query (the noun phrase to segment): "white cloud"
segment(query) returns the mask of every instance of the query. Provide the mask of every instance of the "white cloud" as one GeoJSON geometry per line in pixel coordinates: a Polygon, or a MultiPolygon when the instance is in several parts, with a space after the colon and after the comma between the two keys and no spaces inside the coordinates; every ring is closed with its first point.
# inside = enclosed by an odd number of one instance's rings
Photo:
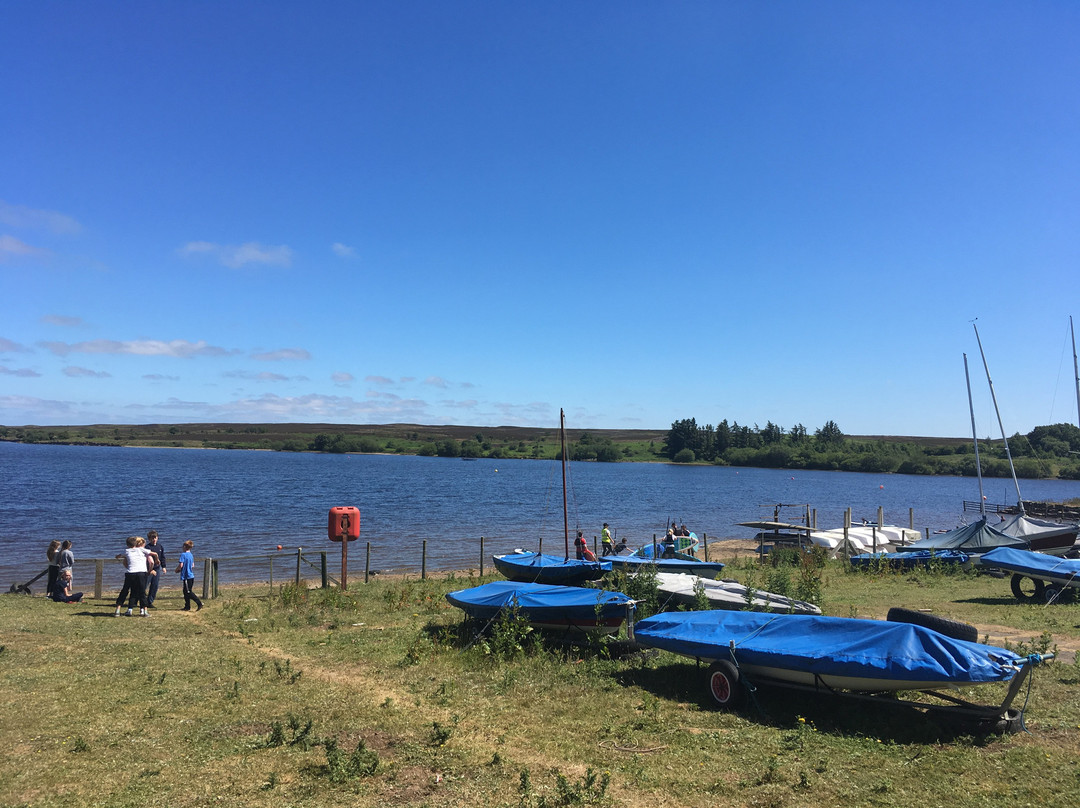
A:
{"type": "Polygon", "coordinates": [[[394,383],[393,380],[383,376],[376,376],[370,375],[365,378],[365,382],[382,385],[389,385],[394,383]]]}
{"type": "Polygon", "coordinates": [[[256,373],[248,371],[238,371],[227,372],[223,374],[226,378],[231,378],[262,382],[308,381],[309,379],[304,376],[294,376],[292,377],[281,374],[268,372],[262,372],[256,373]]]}
{"type": "Polygon", "coordinates": [[[205,341],[192,342],[185,340],[160,341],[151,340],[118,341],[112,340],[96,340],[76,343],[54,342],[38,343],[57,356],[66,356],[72,353],[151,356],[166,356],[178,358],[189,358],[199,356],[223,356],[238,353],[215,346],[208,345],[205,341]]]}
{"type": "Polygon", "coordinates": [[[429,376],[422,382],[426,385],[445,389],[448,385],[446,380],[437,376],[429,376]]]}
{"type": "Polygon", "coordinates": [[[347,372],[338,372],[331,375],[331,379],[337,386],[346,386],[352,383],[356,379],[353,375],[347,372]]]}
{"type": "Polygon", "coordinates": [[[355,253],[355,249],[340,242],[337,242],[331,245],[331,250],[338,256],[344,258],[354,257],[355,253]]]}
{"type": "Polygon", "coordinates": [[[68,366],[63,369],[63,373],[67,376],[75,378],[112,378],[110,373],[102,371],[97,371],[77,366],[68,366]]]}
{"type": "Polygon", "coordinates": [[[159,374],[146,374],[141,377],[148,381],[179,381],[181,377],[159,374]]]}
{"type": "Polygon", "coordinates": [[[41,374],[29,368],[10,368],[0,365],[0,375],[10,375],[18,377],[27,378],[40,377],[41,374]]]}
{"type": "Polygon", "coordinates": [[[83,229],[80,223],[70,216],[53,211],[30,208],[26,206],[10,204],[0,200],[0,223],[10,227],[22,229],[43,230],[60,235],[76,235],[83,229]]]}
{"type": "Polygon", "coordinates": [[[32,246],[13,236],[4,234],[0,236],[0,262],[10,258],[42,258],[52,254],[49,250],[32,246]]]}
{"type": "Polygon", "coordinates": [[[204,255],[209,255],[225,266],[235,269],[248,264],[262,264],[287,267],[291,265],[293,254],[292,249],[285,245],[266,246],[256,242],[249,242],[239,245],[223,245],[202,241],[192,241],[178,250],[179,254],[185,257],[204,255]]]}
{"type": "Polygon", "coordinates": [[[312,358],[310,352],[304,349],[296,348],[286,348],[274,351],[252,354],[251,358],[260,361],[306,361],[312,358]]]}

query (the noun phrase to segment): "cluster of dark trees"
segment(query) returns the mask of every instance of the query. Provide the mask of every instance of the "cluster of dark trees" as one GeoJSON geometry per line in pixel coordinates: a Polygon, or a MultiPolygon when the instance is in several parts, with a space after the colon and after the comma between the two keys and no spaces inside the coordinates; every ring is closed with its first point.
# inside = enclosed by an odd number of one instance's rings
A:
{"type": "MultiPolygon", "coordinates": [[[[699,426],[694,418],[673,422],[665,441],[664,455],[674,462],[687,463],[699,461],[745,466],[923,474],[954,474],[974,476],[978,472],[972,442],[946,442],[857,439],[846,437],[837,424],[831,420],[811,434],[801,423],[787,431],[770,421],[764,428],[740,426],[736,423],[699,426]]],[[[1068,423],[1037,427],[1026,435],[1017,434],[1009,438],[1009,449],[1018,477],[1033,478],[1055,476],[1080,480],[1080,429],[1068,423]]],[[[980,440],[980,460],[982,472],[986,477],[1008,477],[1011,473],[1003,441],[980,440]]]]}

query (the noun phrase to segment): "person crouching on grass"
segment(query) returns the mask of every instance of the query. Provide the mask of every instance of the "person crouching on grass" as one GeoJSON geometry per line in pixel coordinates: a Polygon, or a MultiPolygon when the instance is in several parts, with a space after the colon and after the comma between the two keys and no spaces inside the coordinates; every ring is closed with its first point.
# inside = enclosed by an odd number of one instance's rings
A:
{"type": "Polygon", "coordinates": [[[56,602],[67,603],[81,603],[83,598],[83,592],[72,593],[72,578],[70,569],[66,569],[60,572],[57,582],[54,584],[51,596],[56,602]]]}
{"type": "Polygon", "coordinates": [[[127,548],[123,553],[117,554],[116,558],[124,563],[126,570],[123,587],[116,601],[116,610],[114,616],[120,616],[123,600],[128,595],[127,616],[131,616],[134,605],[137,601],[140,607],[140,617],[149,616],[146,606],[146,592],[147,574],[151,563],[150,552],[145,549],[145,541],[142,537],[132,536],[126,540],[127,548]]]}
{"type": "Polygon", "coordinates": [[[193,600],[196,605],[196,610],[201,610],[203,604],[193,590],[194,582],[194,560],[192,552],[193,542],[187,539],[182,546],[182,552],[179,557],[179,563],[175,571],[180,573],[185,603],[183,610],[189,611],[193,600]]]}

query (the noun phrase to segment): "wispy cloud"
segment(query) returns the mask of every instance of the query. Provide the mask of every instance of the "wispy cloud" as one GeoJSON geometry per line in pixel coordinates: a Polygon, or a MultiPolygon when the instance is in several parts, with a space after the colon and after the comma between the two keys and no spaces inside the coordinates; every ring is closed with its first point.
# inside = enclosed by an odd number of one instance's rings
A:
{"type": "Polygon", "coordinates": [[[75,235],[81,232],[82,228],[80,223],[68,215],[53,211],[33,208],[22,205],[14,205],[0,200],[0,224],[19,229],[43,230],[59,235],[75,235]]]}
{"type": "Polygon", "coordinates": [[[444,389],[448,387],[448,384],[446,380],[437,376],[429,376],[422,382],[426,385],[444,389]]]}
{"type": "Polygon", "coordinates": [[[224,245],[202,241],[192,241],[178,250],[179,254],[185,257],[207,256],[227,267],[236,269],[249,264],[261,264],[287,267],[291,265],[294,250],[285,245],[266,245],[256,242],[249,242],[239,245],[224,245]]]}
{"type": "Polygon", "coordinates": [[[76,343],[54,341],[38,343],[43,347],[58,356],[66,356],[73,353],[90,354],[128,355],[184,358],[233,355],[239,352],[210,345],[204,341],[191,342],[186,340],[161,341],[152,340],[117,341],[113,340],[95,340],[76,343]]]}
{"type": "Polygon", "coordinates": [[[31,351],[28,347],[5,338],[0,337],[0,353],[25,353],[31,351]]]}
{"type": "Polygon", "coordinates": [[[347,258],[355,256],[355,249],[340,242],[336,242],[331,245],[331,249],[334,253],[336,255],[343,258],[347,258]]]}
{"type": "Polygon", "coordinates": [[[68,366],[63,369],[63,372],[66,376],[76,378],[112,378],[110,373],[103,371],[95,371],[87,368],[76,366],[68,366]]]}
{"type": "Polygon", "coordinates": [[[13,236],[5,234],[0,234],[0,261],[18,258],[43,258],[51,255],[51,251],[44,248],[35,247],[13,236]]]}
{"type": "Polygon", "coordinates": [[[72,328],[85,326],[84,320],[79,317],[51,314],[40,317],[40,321],[45,324],[72,328]]]}
{"type": "Polygon", "coordinates": [[[260,361],[306,361],[312,358],[310,352],[304,349],[296,348],[286,348],[268,352],[252,354],[251,358],[260,361]]]}
{"type": "Polygon", "coordinates": [[[145,380],[157,382],[158,381],[179,381],[181,377],[161,374],[145,374],[141,377],[145,380]]]}
{"type": "Polygon", "coordinates": [[[25,378],[41,377],[41,373],[28,368],[10,368],[0,365],[0,375],[8,375],[25,378]]]}
{"type": "Polygon", "coordinates": [[[287,376],[282,374],[267,372],[261,372],[257,373],[248,371],[237,370],[224,373],[223,377],[260,382],[269,382],[310,381],[306,376],[287,376]]]}
{"type": "Polygon", "coordinates": [[[383,376],[368,375],[370,376],[365,377],[365,382],[380,385],[390,385],[394,383],[393,380],[383,376]]]}
{"type": "Polygon", "coordinates": [[[348,386],[356,379],[351,373],[345,372],[338,372],[331,375],[331,379],[337,386],[348,386]]]}

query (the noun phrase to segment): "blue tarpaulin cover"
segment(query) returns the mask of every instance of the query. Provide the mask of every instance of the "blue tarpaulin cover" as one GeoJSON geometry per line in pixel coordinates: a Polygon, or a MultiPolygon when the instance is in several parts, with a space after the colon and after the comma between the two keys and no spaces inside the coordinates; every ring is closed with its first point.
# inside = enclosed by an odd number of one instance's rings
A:
{"type": "Polygon", "coordinates": [[[852,565],[858,567],[870,567],[876,562],[885,561],[891,566],[910,568],[929,565],[933,561],[962,564],[966,564],[970,558],[968,554],[953,550],[928,550],[924,549],[911,552],[873,553],[866,553],[852,556],[849,560],[852,565]]]}
{"type": "Polygon", "coordinates": [[[1032,577],[1065,582],[1080,582],[1080,560],[1065,559],[1041,553],[1007,548],[1002,548],[991,551],[982,557],[982,567],[997,568],[1027,574],[1032,577]]]}
{"type": "Polygon", "coordinates": [[[629,572],[635,572],[644,566],[650,565],[655,566],[658,572],[673,572],[697,574],[706,577],[713,577],[721,572],[726,565],[721,562],[705,562],[691,558],[655,559],[633,555],[625,556],[601,556],[601,562],[611,563],[613,569],[623,569],[629,572]]]}
{"type": "Polygon", "coordinates": [[[733,659],[729,644],[734,642],[734,660],[741,664],[791,670],[826,676],[950,684],[979,683],[1008,680],[1016,671],[1007,667],[1023,659],[1011,651],[981,644],[952,639],[930,629],[906,623],[809,615],[774,615],[749,612],[705,611],[657,614],[636,623],[633,634],[638,643],[701,659],[733,659]]]}
{"type": "Polygon", "coordinates": [[[541,620],[565,620],[578,623],[596,622],[597,618],[606,619],[626,616],[626,607],[633,600],[621,592],[585,588],[510,581],[498,581],[487,584],[446,594],[446,600],[476,619],[490,619],[503,609],[515,606],[530,618],[541,620]]]}
{"type": "Polygon", "coordinates": [[[606,572],[611,570],[611,564],[607,562],[592,562],[558,556],[525,552],[493,556],[493,562],[500,573],[511,580],[555,584],[570,584],[599,579],[606,572]]]}

